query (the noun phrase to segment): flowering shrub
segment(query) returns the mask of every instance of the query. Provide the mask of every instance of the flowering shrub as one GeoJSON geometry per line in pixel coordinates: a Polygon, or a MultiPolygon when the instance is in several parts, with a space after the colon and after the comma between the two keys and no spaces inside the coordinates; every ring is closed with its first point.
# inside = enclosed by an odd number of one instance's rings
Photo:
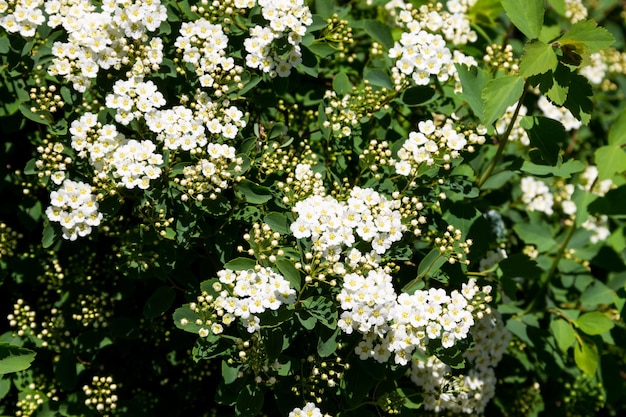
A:
{"type": "Polygon", "coordinates": [[[4,319],[0,339],[0,414],[20,416],[323,416],[432,415],[563,416],[620,415],[626,411],[625,309],[626,291],[626,191],[625,28],[626,10],[619,0],[490,0],[404,1],[274,0],[176,1],[0,0],[0,117],[1,121],[0,306],[4,319]]]}

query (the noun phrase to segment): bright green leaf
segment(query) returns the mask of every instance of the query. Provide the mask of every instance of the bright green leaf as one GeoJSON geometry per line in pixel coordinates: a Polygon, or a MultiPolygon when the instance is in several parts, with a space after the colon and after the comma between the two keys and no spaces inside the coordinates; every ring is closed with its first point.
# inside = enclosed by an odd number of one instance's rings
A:
{"type": "Polygon", "coordinates": [[[553,48],[549,45],[539,40],[533,40],[525,45],[520,62],[520,76],[527,77],[548,72],[554,70],[558,64],[558,60],[553,48]]]}
{"type": "Polygon", "coordinates": [[[589,335],[598,335],[606,332],[613,328],[614,324],[616,323],[604,314],[598,311],[593,311],[586,313],[582,314],[575,322],[578,328],[584,332],[589,335]]]}
{"type": "Polygon", "coordinates": [[[598,367],[599,357],[596,345],[587,343],[583,341],[582,345],[578,343],[575,347],[574,354],[575,361],[577,366],[586,374],[590,376],[594,375],[598,367]]]}
{"type": "Polygon", "coordinates": [[[617,146],[621,146],[626,144],[626,110],[623,110],[616,120],[611,124],[611,127],[608,133],[608,141],[609,145],[617,146]]]}
{"type": "Polygon", "coordinates": [[[228,262],[224,265],[224,269],[227,269],[235,271],[253,269],[256,265],[256,260],[242,257],[238,257],[228,262]]]}
{"type": "Polygon", "coordinates": [[[562,352],[566,352],[569,348],[574,342],[576,338],[575,332],[571,325],[563,319],[558,318],[553,320],[550,324],[550,329],[556,341],[559,348],[562,352]]]}
{"type": "Polygon", "coordinates": [[[478,118],[482,119],[483,113],[483,102],[481,96],[482,91],[487,83],[488,79],[488,75],[483,70],[478,67],[468,67],[464,65],[457,64],[456,66],[462,87],[462,96],[469,105],[473,112],[478,118]]]}
{"type": "Polygon", "coordinates": [[[36,353],[28,349],[20,347],[4,342],[0,342],[0,375],[2,375],[19,371],[29,368],[35,357],[36,353]]]}
{"type": "Polygon", "coordinates": [[[606,145],[595,150],[595,159],[598,170],[598,180],[601,181],[612,178],[613,176],[626,170],[626,153],[620,146],[606,145]]]}
{"type": "Polygon", "coordinates": [[[502,0],[502,4],[507,15],[513,24],[529,39],[534,39],[539,37],[543,23],[545,7],[544,6],[544,0],[502,0]]]}
{"type": "Polygon", "coordinates": [[[565,33],[558,41],[560,45],[575,45],[579,42],[584,44],[589,53],[597,52],[612,45],[615,39],[609,31],[602,27],[598,27],[596,22],[589,20],[581,20],[573,25],[570,30],[565,33]]]}
{"type": "Polygon", "coordinates": [[[505,76],[488,81],[482,91],[481,96],[483,106],[483,116],[482,120],[485,125],[490,125],[505,114],[507,108],[514,104],[520,99],[523,92],[524,84],[523,78],[516,76],[505,76]]]}
{"type": "Polygon", "coordinates": [[[615,291],[610,288],[599,280],[594,280],[593,284],[588,287],[582,294],[580,300],[581,304],[585,306],[592,307],[603,305],[607,305],[612,304],[616,296],[615,291]]]}

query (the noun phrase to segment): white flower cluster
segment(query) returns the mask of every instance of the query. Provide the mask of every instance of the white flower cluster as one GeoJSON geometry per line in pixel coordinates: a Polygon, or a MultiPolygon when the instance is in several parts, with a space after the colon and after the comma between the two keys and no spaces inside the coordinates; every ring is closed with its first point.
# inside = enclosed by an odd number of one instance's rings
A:
{"type": "Polygon", "coordinates": [[[201,119],[211,134],[216,135],[220,135],[227,139],[234,139],[238,133],[240,128],[246,127],[246,121],[244,117],[244,113],[235,106],[230,104],[229,100],[225,99],[218,103],[212,101],[206,92],[198,92],[195,96],[196,101],[195,106],[197,113],[197,117],[201,119]]]}
{"type": "MultiPolygon", "coordinates": [[[[525,146],[530,146],[530,141],[527,132],[519,123],[523,116],[527,114],[527,109],[523,104],[519,110],[517,118],[514,122],[514,126],[510,133],[509,141],[521,142],[520,143],[525,146]]],[[[500,135],[504,134],[512,120],[516,105],[513,105],[507,108],[504,115],[496,121],[495,126],[496,132],[500,135]]]]}
{"type": "Polygon", "coordinates": [[[543,112],[546,117],[556,120],[563,124],[566,131],[576,130],[580,128],[583,123],[577,120],[567,108],[563,107],[557,106],[550,102],[545,96],[541,96],[538,101],[538,105],[539,109],[543,112]]]}
{"type": "Polygon", "coordinates": [[[603,82],[608,70],[609,72],[609,67],[603,58],[602,53],[594,53],[590,55],[590,63],[584,67],[580,68],[579,73],[587,78],[592,84],[599,85],[603,82]]]}
{"type": "Polygon", "coordinates": [[[130,189],[137,187],[144,190],[149,188],[151,180],[158,178],[161,174],[161,169],[157,166],[163,164],[163,160],[162,155],[155,153],[156,147],[152,141],[147,140],[139,141],[132,139],[127,141],[116,149],[113,153],[111,160],[111,164],[114,169],[113,176],[118,179],[117,184],[130,189]]]}
{"type": "Polygon", "coordinates": [[[588,8],[584,5],[582,0],[565,0],[565,16],[573,23],[586,19],[588,15],[588,8]]]}
{"type": "MultiPolygon", "coordinates": [[[[225,326],[230,324],[239,317],[249,333],[253,333],[260,328],[260,320],[257,315],[269,310],[277,310],[281,305],[294,303],[296,293],[294,289],[290,288],[289,282],[281,275],[266,267],[258,267],[254,269],[235,271],[225,269],[218,272],[218,280],[229,288],[221,290],[220,295],[215,298],[214,305],[225,326]]],[[[212,329],[214,333],[220,327],[212,329]]]]}
{"type": "Polygon", "coordinates": [[[117,184],[131,189],[137,187],[146,190],[149,186],[150,180],[158,178],[161,174],[161,170],[158,166],[163,164],[163,156],[156,152],[156,145],[150,140],[138,141],[134,139],[128,139],[118,131],[115,125],[109,124],[102,125],[98,123],[96,114],[86,112],[80,118],[73,121],[70,126],[70,131],[73,149],[78,152],[78,156],[83,158],[87,157],[100,178],[104,178],[110,173],[118,180],[117,184]]]}
{"type": "Polygon", "coordinates": [[[591,165],[586,167],[585,171],[580,175],[580,180],[581,182],[580,187],[583,189],[599,196],[603,196],[613,187],[613,183],[611,179],[607,179],[600,181],[597,180],[598,176],[598,171],[597,166],[591,165]]]}
{"type": "Polygon", "coordinates": [[[302,201],[297,202],[292,210],[299,216],[290,226],[291,231],[296,238],[311,238],[313,242],[313,249],[319,252],[340,250],[342,246],[351,247],[355,242],[357,237],[366,242],[370,242],[373,250],[378,254],[383,254],[389,249],[392,243],[401,239],[406,227],[401,221],[401,215],[399,211],[400,201],[394,200],[388,200],[382,195],[372,189],[355,187],[351,191],[347,202],[340,202],[329,196],[312,196],[302,201]]]}
{"type": "MultiPolygon", "coordinates": [[[[476,66],[478,62],[474,58],[465,55],[459,51],[452,52],[448,47],[446,41],[456,44],[464,44],[475,41],[477,37],[476,33],[470,28],[470,22],[466,15],[467,10],[473,1],[469,0],[463,1],[451,1],[451,13],[445,12],[425,6],[420,7],[417,14],[412,5],[401,1],[390,2],[385,6],[396,19],[396,24],[407,30],[389,51],[389,57],[397,60],[391,74],[397,88],[402,88],[406,79],[410,77],[416,85],[430,85],[431,76],[436,76],[440,82],[445,82],[452,77],[459,82],[454,64],[464,64],[468,66],[476,66]]],[[[461,85],[456,85],[459,90],[461,85]]]]}
{"type": "Polygon", "coordinates": [[[184,22],[181,27],[180,34],[177,38],[174,45],[182,51],[183,55],[182,60],[193,65],[201,86],[209,88],[214,87],[216,81],[215,77],[222,72],[228,72],[235,67],[234,58],[226,56],[226,49],[228,45],[228,38],[219,24],[213,24],[203,18],[192,22],[184,22]]]}
{"type": "Polygon", "coordinates": [[[320,409],[312,402],[308,402],[303,408],[295,408],[289,413],[288,417],[331,417],[327,414],[322,414],[320,409]]]}
{"type": "Polygon", "coordinates": [[[533,177],[525,177],[521,179],[522,201],[528,206],[526,206],[529,211],[539,211],[549,215],[553,215],[554,197],[548,185],[542,181],[537,180],[533,177]]]}
{"type": "Polygon", "coordinates": [[[191,110],[183,106],[176,106],[170,109],[158,110],[145,114],[145,120],[148,127],[152,132],[157,133],[156,139],[164,144],[167,149],[174,150],[181,149],[185,151],[189,151],[207,145],[207,140],[205,130],[202,120],[196,118],[191,110]]]}
{"type": "Polygon", "coordinates": [[[205,198],[204,193],[211,192],[209,198],[213,199],[218,194],[227,189],[232,176],[230,169],[237,174],[242,172],[243,159],[237,157],[235,148],[224,144],[216,144],[212,143],[207,146],[208,159],[202,158],[194,166],[185,166],[183,169],[184,180],[181,181],[181,185],[189,188],[197,199],[201,200],[205,198]]]}
{"type": "Polygon", "coordinates": [[[151,112],[165,105],[166,101],[156,85],[151,81],[144,81],[140,78],[134,78],[127,80],[119,80],[114,83],[112,93],[107,95],[105,101],[107,108],[115,110],[115,121],[123,125],[127,125],[133,120],[142,118],[144,114],[151,112]]]}
{"type": "Polygon", "coordinates": [[[47,71],[52,75],[59,75],[72,82],[75,90],[84,92],[101,69],[114,68],[118,70],[127,65],[132,66],[131,73],[137,77],[158,68],[162,60],[162,42],[155,40],[150,41],[142,53],[129,53],[134,43],[147,41],[146,32],[155,31],[167,17],[166,9],[158,0],[146,2],[139,0],[135,2],[124,2],[113,0],[107,0],[102,3],[101,11],[97,11],[92,2],[84,0],[53,0],[45,2],[45,11],[49,16],[48,25],[52,28],[62,25],[68,34],[68,40],[64,42],[55,42],[52,49],[53,61],[47,71]]]}
{"type": "Polygon", "coordinates": [[[465,375],[450,377],[451,368],[433,356],[424,361],[418,360],[413,360],[408,374],[413,382],[422,389],[424,397],[424,409],[438,413],[447,411],[457,414],[463,413],[474,415],[482,415],[486,406],[495,394],[495,388],[497,381],[493,370],[501,360],[503,354],[508,346],[511,336],[503,324],[499,312],[492,311],[476,321],[470,332],[475,345],[463,353],[464,358],[470,363],[472,369],[465,375]]]}
{"type": "Polygon", "coordinates": [[[258,0],[264,19],[268,21],[268,26],[256,25],[249,30],[250,36],[244,42],[244,47],[247,53],[246,60],[246,65],[251,68],[257,68],[272,76],[286,77],[290,74],[292,69],[301,63],[302,59],[300,44],[308,26],[312,23],[312,16],[310,10],[303,0],[258,0]],[[274,42],[285,37],[287,42],[285,51],[272,46],[274,42]]]}
{"type": "Polygon", "coordinates": [[[65,179],[62,184],[60,189],[56,191],[52,191],[50,195],[52,205],[47,208],[45,213],[50,221],[57,222],[61,225],[63,239],[76,240],[78,236],[83,237],[91,233],[93,227],[98,226],[102,219],[102,215],[98,210],[98,204],[89,184],[65,179]]]}
{"type": "Polygon", "coordinates": [[[41,10],[44,0],[0,0],[0,26],[10,33],[18,33],[22,36],[28,38],[35,36],[36,30],[38,26],[45,22],[46,18],[41,10]],[[12,13],[6,14],[7,10],[12,10],[12,13]]]}
{"type": "Polygon", "coordinates": [[[472,302],[478,293],[488,294],[492,288],[484,287],[481,291],[473,279],[464,285],[461,292],[454,290],[448,295],[444,289],[420,290],[411,295],[404,293],[397,295],[391,283],[392,277],[381,270],[371,270],[366,277],[356,274],[349,274],[344,277],[343,288],[337,298],[343,310],[338,325],[344,332],[350,334],[354,329],[363,334],[364,338],[355,349],[361,359],[373,358],[379,362],[386,362],[393,354],[395,363],[405,365],[410,361],[414,351],[418,349],[424,352],[429,340],[438,339],[443,347],[452,347],[457,340],[465,339],[474,322],[472,312],[476,306],[472,302]]]}
{"type": "Polygon", "coordinates": [[[399,160],[393,162],[397,173],[405,176],[414,175],[422,164],[431,165],[438,163],[442,164],[445,168],[449,168],[449,163],[454,159],[459,157],[461,151],[466,150],[470,152],[474,152],[474,145],[483,144],[485,140],[483,127],[477,130],[481,133],[472,132],[466,133],[457,131],[452,120],[448,118],[442,126],[437,126],[432,120],[428,120],[419,122],[417,132],[411,132],[397,155],[399,160]]]}

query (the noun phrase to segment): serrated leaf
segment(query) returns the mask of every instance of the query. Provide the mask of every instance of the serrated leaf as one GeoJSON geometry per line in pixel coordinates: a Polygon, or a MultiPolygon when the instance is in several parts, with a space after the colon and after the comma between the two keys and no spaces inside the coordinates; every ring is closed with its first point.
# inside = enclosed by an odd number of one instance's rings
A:
{"type": "Polygon", "coordinates": [[[558,121],[545,117],[536,116],[532,117],[527,116],[522,120],[527,132],[532,146],[537,149],[541,155],[541,163],[545,163],[554,167],[559,161],[559,155],[560,149],[559,142],[564,143],[567,139],[567,134],[562,124],[558,121]],[[531,126],[526,128],[529,124],[531,126]]]}
{"type": "Polygon", "coordinates": [[[484,125],[488,126],[504,115],[507,108],[514,104],[520,99],[523,92],[524,84],[523,78],[516,76],[505,76],[488,81],[481,93],[481,98],[483,105],[483,116],[482,120],[484,125]]]}
{"type": "Polygon", "coordinates": [[[615,39],[609,31],[602,27],[598,27],[596,22],[589,20],[581,20],[574,24],[558,41],[559,44],[564,45],[575,45],[579,42],[584,44],[589,53],[597,52],[612,45],[615,39]]]}
{"type": "Polygon", "coordinates": [[[558,60],[553,48],[549,45],[539,40],[533,40],[525,45],[520,62],[520,76],[527,77],[545,73],[554,70],[558,64],[558,60]]]}
{"type": "Polygon", "coordinates": [[[583,341],[582,344],[578,344],[575,346],[574,355],[575,362],[579,369],[581,369],[586,375],[593,376],[596,372],[598,366],[599,358],[597,348],[595,344],[591,344],[587,342],[583,341]]]}
{"type": "Polygon", "coordinates": [[[543,23],[545,9],[544,0],[526,0],[522,1],[518,0],[502,0],[502,5],[504,8],[507,15],[513,24],[529,39],[534,39],[539,37],[543,23]]]}
{"type": "Polygon", "coordinates": [[[33,361],[36,355],[35,351],[13,345],[6,342],[0,342],[0,375],[11,373],[27,369],[33,361]]]}
{"type": "Polygon", "coordinates": [[[562,352],[566,352],[569,348],[574,343],[576,339],[576,335],[574,330],[570,324],[563,319],[558,318],[553,320],[550,324],[550,329],[557,343],[557,345],[562,352]]]}
{"type": "Polygon", "coordinates": [[[238,257],[228,262],[224,265],[224,269],[227,269],[235,271],[253,269],[256,265],[256,260],[250,258],[238,257]]]}
{"type": "Polygon", "coordinates": [[[389,26],[379,21],[375,20],[367,20],[364,25],[365,32],[369,34],[372,38],[383,46],[387,50],[393,47],[394,42],[389,26]]]}
{"type": "Polygon", "coordinates": [[[595,150],[595,159],[598,170],[598,180],[601,181],[612,178],[613,176],[626,170],[626,153],[620,146],[606,145],[595,150]]]}
{"type": "Polygon", "coordinates": [[[548,99],[554,104],[560,106],[564,105],[568,95],[569,87],[564,87],[557,83],[553,83],[551,87],[547,91],[545,94],[548,99]]]}
{"type": "Polygon", "coordinates": [[[578,328],[584,332],[589,335],[598,335],[606,332],[613,328],[615,322],[604,314],[598,311],[594,311],[583,314],[575,320],[575,323],[578,328]]]}

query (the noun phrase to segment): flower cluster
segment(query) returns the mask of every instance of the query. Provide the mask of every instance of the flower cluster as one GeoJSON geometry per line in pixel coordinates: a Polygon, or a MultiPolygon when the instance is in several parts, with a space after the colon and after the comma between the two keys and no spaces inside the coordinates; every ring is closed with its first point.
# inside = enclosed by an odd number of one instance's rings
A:
{"type": "Polygon", "coordinates": [[[94,195],[92,195],[91,186],[85,183],[65,179],[62,184],[60,189],[56,191],[52,191],[50,195],[51,201],[51,205],[46,210],[47,217],[51,221],[60,223],[62,230],[64,239],[75,240],[79,236],[85,236],[91,233],[92,227],[99,226],[103,215],[98,210],[98,204],[94,195]]]}
{"type": "Polygon", "coordinates": [[[105,417],[117,408],[117,402],[118,398],[115,392],[117,389],[117,384],[115,384],[111,376],[103,377],[94,376],[91,381],[91,385],[84,385],[82,388],[86,397],[85,404],[90,407],[94,407],[99,413],[105,417]]]}
{"type": "Polygon", "coordinates": [[[395,65],[392,69],[392,76],[397,89],[401,89],[409,77],[417,85],[430,85],[431,76],[435,76],[441,82],[445,82],[451,78],[458,78],[454,64],[464,64],[468,66],[477,66],[476,60],[456,50],[452,52],[448,47],[446,41],[456,44],[464,44],[475,41],[477,37],[476,33],[472,31],[466,13],[471,2],[465,1],[452,2],[452,13],[442,11],[440,6],[422,6],[418,9],[413,9],[413,6],[402,1],[396,1],[387,3],[386,8],[396,16],[396,23],[407,30],[389,51],[389,57],[395,60],[395,65]]]}
{"type": "Polygon", "coordinates": [[[36,30],[38,26],[45,22],[46,19],[41,9],[44,2],[43,0],[11,0],[0,2],[0,26],[10,33],[18,33],[22,36],[28,38],[35,36],[36,30]],[[13,13],[4,14],[11,10],[13,13]]]}
{"type": "MultiPolygon", "coordinates": [[[[510,141],[518,142],[525,146],[530,146],[530,141],[527,132],[520,124],[520,120],[527,114],[528,110],[526,106],[521,105],[519,109],[517,117],[514,122],[513,128],[510,133],[509,138],[510,141]]],[[[514,116],[516,105],[513,105],[507,108],[504,115],[495,122],[495,129],[498,134],[501,135],[505,133],[514,116]]]]}
{"type": "Polygon", "coordinates": [[[182,60],[192,65],[199,80],[201,87],[213,88],[219,73],[227,73],[235,68],[234,58],[226,56],[226,49],[228,45],[228,38],[219,24],[213,24],[203,18],[192,22],[184,22],[181,27],[180,34],[177,38],[174,45],[182,52],[183,56],[182,60]]]}
{"type": "Polygon", "coordinates": [[[137,187],[141,189],[148,189],[150,185],[150,181],[157,178],[161,175],[161,169],[157,166],[163,164],[163,159],[162,155],[155,153],[156,147],[152,141],[146,140],[139,141],[132,139],[127,141],[116,149],[113,153],[112,158],[113,176],[118,180],[117,184],[130,189],[137,187]]]}
{"type": "Polygon", "coordinates": [[[90,1],[76,1],[57,0],[45,2],[45,11],[49,15],[48,26],[55,28],[62,25],[68,34],[68,40],[64,42],[58,41],[54,43],[52,50],[54,56],[52,64],[48,69],[49,74],[61,76],[73,84],[74,89],[83,93],[96,77],[100,69],[120,69],[124,66],[132,65],[130,75],[139,76],[158,68],[162,59],[162,42],[154,40],[148,43],[148,47],[138,48],[137,46],[147,40],[145,33],[155,31],[167,17],[166,8],[158,1],[119,2],[111,0],[103,2],[100,12],[90,1]]]}
{"type": "Polygon", "coordinates": [[[115,110],[115,121],[123,125],[127,125],[132,121],[136,119],[141,119],[143,115],[163,106],[166,102],[162,94],[157,87],[152,81],[144,81],[140,78],[135,77],[128,80],[117,80],[113,86],[113,93],[106,95],[106,106],[111,109],[115,110]]]}
{"type": "Polygon", "coordinates": [[[521,179],[522,201],[528,206],[526,206],[529,211],[539,211],[549,215],[553,215],[554,197],[549,188],[543,181],[537,180],[533,177],[525,177],[521,179]]]}
{"type": "Polygon", "coordinates": [[[473,279],[463,285],[461,292],[454,290],[449,294],[443,289],[420,290],[411,295],[406,293],[396,295],[391,282],[391,276],[379,270],[373,270],[365,277],[355,274],[345,275],[341,293],[337,297],[343,310],[338,325],[345,332],[349,334],[355,329],[365,336],[356,349],[361,359],[373,358],[379,362],[386,362],[393,354],[395,364],[406,365],[411,359],[413,352],[417,349],[424,353],[429,340],[438,339],[444,348],[452,347],[456,341],[465,339],[474,322],[473,312],[477,307],[476,303],[481,303],[479,294],[486,298],[491,291],[490,287],[479,288],[473,279]]]}
{"type": "Polygon", "coordinates": [[[511,334],[504,326],[499,313],[495,311],[489,311],[476,321],[470,332],[475,345],[463,353],[463,357],[472,365],[470,371],[465,375],[451,376],[452,369],[434,356],[430,357],[425,361],[413,360],[408,374],[413,382],[423,390],[425,409],[438,413],[446,411],[476,415],[482,415],[486,406],[495,394],[496,379],[494,369],[501,360],[511,338],[511,334]]]}
{"type": "Polygon", "coordinates": [[[414,175],[422,164],[429,166],[440,163],[445,169],[450,169],[450,162],[454,159],[459,158],[461,151],[474,152],[474,145],[485,143],[484,130],[481,126],[477,131],[459,131],[455,128],[453,120],[447,119],[442,125],[431,120],[422,121],[418,125],[418,131],[410,133],[397,155],[399,160],[393,162],[397,173],[405,176],[414,175]]]}
{"type": "Polygon", "coordinates": [[[331,252],[344,246],[351,247],[355,242],[357,237],[366,242],[370,242],[373,250],[378,254],[384,254],[392,243],[401,239],[406,227],[401,221],[401,215],[398,210],[400,202],[396,200],[388,200],[382,195],[372,189],[355,187],[350,192],[347,202],[340,202],[329,196],[312,196],[295,204],[293,210],[299,217],[289,226],[295,238],[312,238],[314,251],[322,252],[327,251],[331,252]]]}
{"type": "Polygon", "coordinates": [[[183,168],[184,179],[175,179],[179,184],[187,189],[187,195],[193,196],[199,200],[205,199],[205,193],[209,192],[209,198],[213,199],[224,190],[228,188],[229,182],[232,178],[231,168],[235,174],[241,173],[243,161],[241,157],[236,157],[234,148],[224,144],[223,145],[210,143],[207,147],[208,158],[202,158],[194,165],[188,165],[183,168]]]}
{"type": "Polygon", "coordinates": [[[251,68],[257,68],[272,76],[286,77],[290,74],[292,69],[301,63],[302,59],[300,44],[308,26],[312,23],[312,15],[309,9],[302,0],[259,0],[258,2],[264,19],[269,23],[266,27],[257,25],[249,29],[250,37],[244,41],[244,47],[247,53],[246,60],[246,65],[251,68]],[[281,47],[276,46],[278,40],[286,38],[286,43],[281,47]]]}
{"type": "Polygon", "coordinates": [[[556,120],[563,124],[564,128],[568,131],[575,130],[581,127],[582,123],[574,117],[568,109],[564,107],[560,107],[553,104],[544,96],[541,96],[537,102],[539,109],[543,112],[546,117],[556,120]]]}
{"type": "MultiPolygon", "coordinates": [[[[268,310],[277,310],[281,305],[295,302],[295,291],[290,286],[289,282],[281,275],[266,267],[258,267],[254,269],[235,271],[225,269],[218,272],[219,283],[215,284],[220,288],[220,283],[227,287],[223,289],[216,289],[220,294],[214,301],[214,305],[223,323],[227,326],[239,317],[249,333],[253,333],[260,329],[260,319],[258,315],[268,310]]],[[[219,323],[215,323],[210,330],[215,334],[220,334],[223,328],[219,323]]],[[[208,336],[208,330],[200,329],[200,335],[208,336]]]]}
{"type": "Polygon", "coordinates": [[[170,109],[156,110],[145,115],[146,124],[151,131],[157,134],[156,139],[164,144],[167,149],[174,150],[181,149],[185,151],[190,151],[199,147],[205,146],[207,142],[204,125],[201,120],[195,117],[191,109],[181,106],[176,106],[170,109]]]}
{"type": "Polygon", "coordinates": [[[289,413],[288,417],[329,417],[329,414],[322,414],[320,409],[312,402],[308,402],[303,408],[295,408],[289,413]]]}

